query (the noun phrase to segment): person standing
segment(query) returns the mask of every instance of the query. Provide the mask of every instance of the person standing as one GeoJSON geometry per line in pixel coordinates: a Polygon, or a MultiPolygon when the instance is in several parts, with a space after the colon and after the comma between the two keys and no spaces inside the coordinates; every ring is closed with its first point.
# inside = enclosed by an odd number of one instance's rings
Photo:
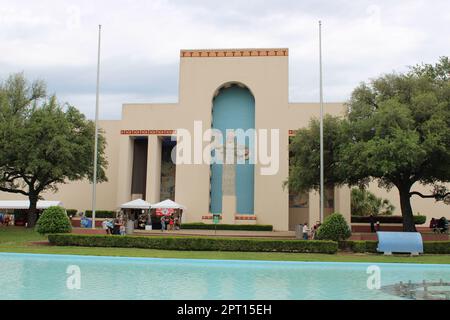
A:
{"type": "Polygon", "coordinates": [[[127,235],[126,234],[126,228],[124,222],[121,222],[120,224],[119,231],[121,236],[127,235]]]}
{"type": "Polygon", "coordinates": [[[105,218],[105,220],[103,220],[102,225],[103,230],[105,230],[106,234],[109,234],[108,222],[105,218]]]}
{"type": "Polygon", "coordinates": [[[165,224],[166,220],[165,222],[165,217],[164,214],[161,218],[161,230],[163,233],[166,227],[166,222],[165,224]]]}
{"type": "Polygon", "coordinates": [[[381,226],[379,221],[377,221],[376,224],[376,228],[375,228],[377,232],[380,231],[381,231],[381,226]]]}
{"type": "Polygon", "coordinates": [[[171,218],[169,220],[169,230],[172,230],[173,232],[174,228],[174,219],[172,215],[171,218]]]}
{"type": "Polygon", "coordinates": [[[376,231],[375,228],[375,223],[373,214],[370,214],[369,218],[370,226],[371,233],[374,233],[376,231]]]}
{"type": "Polygon", "coordinates": [[[316,222],[316,224],[312,227],[311,234],[311,238],[313,241],[316,237],[317,232],[320,225],[320,222],[316,222]]]}
{"type": "Polygon", "coordinates": [[[303,234],[303,238],[304,240],[308,240],[309,236],[309,231],[308,224],[305,222],[303,226],[302,232],[303,234]]]}

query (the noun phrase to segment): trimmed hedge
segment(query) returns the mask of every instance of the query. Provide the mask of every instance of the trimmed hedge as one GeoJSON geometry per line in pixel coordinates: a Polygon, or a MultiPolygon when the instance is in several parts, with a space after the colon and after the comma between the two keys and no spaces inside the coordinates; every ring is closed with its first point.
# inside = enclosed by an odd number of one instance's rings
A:
{"type": "Polygon", "coordinates": [[[424,252],[430,254],[450,254],[450,241],[431,241],[427,242],[424,242],[424,252]]]}
{"type": "Polygon", "coordinates": [[[357,241],[348,240],[344,241],[339,241],[338,246],[339,246],[339,250],[345,251],[349,251],[357,253],[377,253],[377,249],[378,241],[357,241]]]}
{"type": "Polygon", "coordinates": [[[226,238],[192,237],[159,237],[153,236],[149,237],[141,236],[117,236],[97,235],[55,234],[48,236],[50,243],[59,246],[109,247],[138,248],[169,250],[202,251],[231,251],[254,252],[284,252],[307,253],[320,253],[333,254],[337,252],[338,248],[337,242],[331,241],[319,241],[285,240],[226,238]]]}
{"type": "Polygon", "coordinates": [[[181,229],[196,229],[209,230],[213,230],[217,227],[217,230],[234,230],[255,231],[273,231],[273,226],[271,225],[243,225],[225,224],[221,224],[213,225],[215,224],[195,223],[185,223],[181,225],[181,229]]]}
{"type": "MultiPolygon", "coordinates": [[[[374,216],[374,222],[379,221],[381,225],[382,224],[402,224],[403,222],[403,217],[401,216],[384,216],[380,215],[378,216],[374,216]]],[[[351,222],[354,223],[370,223],[370,217],[368,216],[351,216],[351,222]]],[[[420,215],[416,215],[415,214],[414,219],[415,224],[420,225],[424,224],[426,221],[426,216],[420,215]]]]}
{"type": "MultiPolygon", "coordinates": [[[[115,211],[101,210],[96,210],[96,218],[114,218],[116,213],[115,211]]],[[[89,218],[92,218],[92,210],[86,210],[85,212],[85,216],[89,218]]]]}
{"type": "MultiPolygon", "coordinates": [[[[346,251],[351,251],[357,253],[378,253],[377,249],[378,241],[353,241],[347,240],[349,241],[340,241],[338,244],[339,250],[346,251]]],[[[450,241],[425,241],[423,243],[424,249],[424,253],[429,254],[450,254],[450,241]]]]}
{"type": "Polygon", "coordinates": [[[70,216],[75,217],[78,211],[75,209],[66,209],[67,215],[70,216]]]}

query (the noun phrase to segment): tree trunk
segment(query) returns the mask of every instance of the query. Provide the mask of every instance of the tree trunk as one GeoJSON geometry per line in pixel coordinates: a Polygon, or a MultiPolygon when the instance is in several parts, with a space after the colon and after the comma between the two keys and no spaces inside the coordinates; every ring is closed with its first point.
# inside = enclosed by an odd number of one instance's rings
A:
{"type": "Polygon", "coordinates": [[[28,211],[27,220],[27,226],[28,228],[32,228],[35,226],[37,219],[37,206],[38,196],[36,195],[29,195],[30,206],[28,211]]]}
{"type": "Polygon", "coordinates": [[[417,231],[415,225],[412,208],[411,206],[410,199],[411,197],[409,188],[399,188],[400,200],[401,209],[403,220],[403,231],[408,232],[415,232],[417,231]]]}

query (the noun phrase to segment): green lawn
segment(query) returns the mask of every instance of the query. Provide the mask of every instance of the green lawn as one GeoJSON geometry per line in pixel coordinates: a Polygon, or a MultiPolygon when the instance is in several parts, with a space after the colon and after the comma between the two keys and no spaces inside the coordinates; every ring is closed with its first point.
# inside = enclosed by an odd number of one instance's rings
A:
{"type": "Polygon", "coordinates": [[[361,254],[341,253],[333,255],[319,254],[279,253],[253,252],[221,252],[199,251],[175,251],[123,248],[104,248],[82,247],[62,247],[34,244],[32,242],[46,241],[46,237],[41,236],[32,230],[22,228],[8,227],[0,227],[0,252],[34,253],[39,254],[67,254],[86,255],[109,256],[145,257],[162,258],[180,258],[203,259],[263,260],[282,261],[314,261],[339,262],[408,263],[450,264],[450,255],[424,255],[417,257],[412,257],[399,255],[391,256],[386,256],[374,254],[361,254]]]}

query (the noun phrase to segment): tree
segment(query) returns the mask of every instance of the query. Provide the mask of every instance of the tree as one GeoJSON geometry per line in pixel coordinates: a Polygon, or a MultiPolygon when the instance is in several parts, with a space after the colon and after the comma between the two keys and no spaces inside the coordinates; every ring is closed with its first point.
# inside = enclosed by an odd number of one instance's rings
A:
{"type": "Polygon", "coordinates": [[[363,188],[353,188],[351,191],[351,214],[356,216],[383,215],[392,215],[393,211],[395,210],[395,206],[391,204],[388,199],[383,199],[377,196],[371,192],[363,188]]]}
{"type": "MultiPolygon", "coordinates": [[[[336,137],[328,137],[325,141],[325,164],[326,181],[332,181],[337,184],[342,184],[364,186],[375,179],[380,187],[388,189],[396,187],[399,192],[404,231],[416,231],[410,199],[413,195],[438,200],[448,200],[449,194],[445,184],[450,181],[450,78],[450,65],[448,57],[442,57],[436,65],[417,65],[404,74],[394,73],[384,75],[367,83],[363,83],[354,90],[350,100],[347,104],[346,118],[325,121],[325,131],[330,130],[336,132],[336,137]],[[431,186],[431,192],[427,195],[411,190],[415,183],[431,186]],[[337,123],[337,128],[327,128],[331,123],[337,123]]],[[[306,160],[306,155],[294,154],[289,182],[289,187],[295,190],[307,191],[318,186],[319,151],[317,147],[309,148],[297,144],[305,139],[300,136],[309,134],[318,146],[319,138],[314,123],[308,128],[300,130],[293,144],[293,150],[310,153],[306,160]],[[316,173],[303,176],[295,173],[304,172],[307,168],[316,169],[316,173]]]]}
{"type": "MultiPolygon", "coordinates": [[[[316,119],[312,119],[309,124],[309,128],[303,128],[298,130],[295,137],[292,138],[290,145],[290,167],[289,180],[285,182],[285,186],[288,185],[291,190],[299,192],[307,192],[313,189],[318,190],[320,187],[320,142],[319,138],[320,132],[320,122],[316,119]]],[[[327,173],[324,178],[324,184],[327,186],[341,185],[344,178],[340,176],[341,173],[338,166],[339,160],[336,152],[342,143],[344,143],[346,138],[343,129],[343,120],[337,117],[333,117],[329,115],[325,115],[324,120],[324,171],[327,173]]]]}
{"type": "MultiPolygon", "coordinates": [[[[44,83],[39,81],[31,84],[24,78],[23,74],[13,74],[0,87],[0,191],[25,195],[30,199],[30,206],[27,220],[29,227],[35,226],[37,215],[36,205],[43,192],[48,191],[56,192],[59,184],[93,177],[93,159],[95,126],[93,122],[88,120],[74,107],[70,105],[60,105],[55,96],[47,97],[44,83]]],[[[99,134],[98,165],[98,182],[106,181],[105,169],[108,165],[104,153],[106,143],[104,136],[99,134]]]]}

